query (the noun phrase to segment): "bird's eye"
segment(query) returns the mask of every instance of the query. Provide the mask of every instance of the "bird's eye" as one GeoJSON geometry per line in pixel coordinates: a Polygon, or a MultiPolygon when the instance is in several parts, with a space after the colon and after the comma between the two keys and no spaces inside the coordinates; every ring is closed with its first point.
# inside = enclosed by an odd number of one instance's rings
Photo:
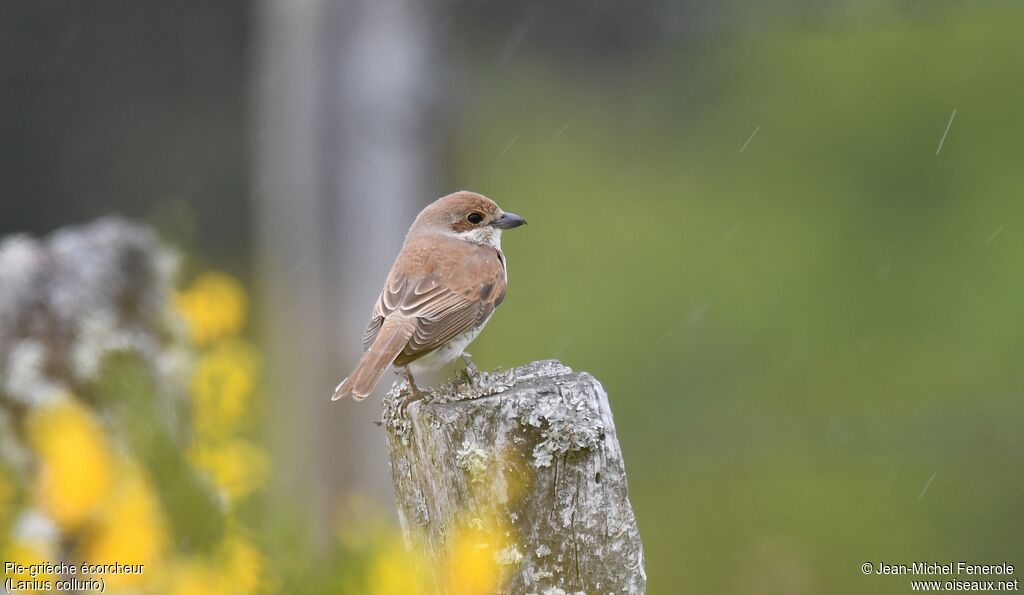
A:
{"type": "Polygon", "coordinates": [[[473,224],[479,224],[484,218],[483,214],[478,212],[471,212],[467,217],[468,221],[473,224]]]}

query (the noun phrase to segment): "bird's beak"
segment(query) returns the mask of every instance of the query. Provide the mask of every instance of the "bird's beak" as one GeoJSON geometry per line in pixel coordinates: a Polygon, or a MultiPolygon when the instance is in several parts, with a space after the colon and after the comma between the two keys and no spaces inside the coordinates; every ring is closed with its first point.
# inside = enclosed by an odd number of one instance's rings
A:
{"type": "Polygon", "coordinates": [[[491,222],[491,225],[499,229],[511,229],[525,224],[528,222],[522,217],[512,213],[505,212],[498,218],[491,222]]]}

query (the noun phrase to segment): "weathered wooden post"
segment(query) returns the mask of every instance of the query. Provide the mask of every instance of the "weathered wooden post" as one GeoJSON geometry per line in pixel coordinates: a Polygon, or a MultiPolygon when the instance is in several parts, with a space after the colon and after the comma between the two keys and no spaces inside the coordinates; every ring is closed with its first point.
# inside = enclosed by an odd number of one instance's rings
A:
{"type": "Polygon", "coordinates": [[[416,553],[429,590],[444,594],[464,589],[457,581],[475,580],[497,593],[528,594],[643,594],[646,583],[642,546],[628,494],[625,470],[606,393],[600,383],[587,373],[576,373],[554,359],[441,386],[403,411],[400,404],[409,394],[405,383],[396,384],[385,400],[383,421],[387,434],[397,506],[407,545],[416,553]],[[480,579],[480,571],[463,573],[465,551],[472,558],[493,564],[492,576],[480,579]]]}

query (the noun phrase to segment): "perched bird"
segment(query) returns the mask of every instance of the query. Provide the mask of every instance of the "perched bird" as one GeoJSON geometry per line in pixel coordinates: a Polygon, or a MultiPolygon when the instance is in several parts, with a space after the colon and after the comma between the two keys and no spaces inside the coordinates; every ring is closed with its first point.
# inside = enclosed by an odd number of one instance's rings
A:
{"type": "Polygon", "coordinates": [[[518,215],[505,212],[489,198],[473,192],[460,191],[441,198],[424,208],[416,218],[391,269],[363,336],[364,353],[353,371],[336,388],[332,401],[351,395],[357,401],[369,395],[390,364],[401,365],[415,397],[419,392],[412,375],[439,368],[461,356],[472,373],[476,370],[463,351],[481,331],[505,296],[507,281],[506,264],[500,242],[502,231],[524,225],[527,221],[518,215]]]}

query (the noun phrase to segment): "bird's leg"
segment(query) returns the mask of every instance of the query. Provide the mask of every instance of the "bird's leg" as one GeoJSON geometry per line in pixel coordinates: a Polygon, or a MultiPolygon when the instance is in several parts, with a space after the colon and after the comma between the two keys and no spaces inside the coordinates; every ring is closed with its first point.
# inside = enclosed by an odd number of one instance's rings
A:
{"type": "Polygon", "coordinates": [[[480,372],[476,365],[472,362],[471,358],[471,354],[464,352],[460,356],[464,363],[466,367],[466,371],[468,376],[470,380],[475,380],[479,376],[480,372]]]}
{"type": "Polygon", "coordinates": [[[410,395],[403,399],[402,403],[398,406],[403,417],[406,417],[406,411],[409,405],[413,402],[421,399],[426,395],[416,386],[411,372],[408,367],[403,367],[400,372],[408,383],[410,388],[410,395]]]}
{"type": "Polygon", "coordinates": [[[412,395],[416,396],[417,398],[421,398],[424,396],[421,390],[417,386],[414,381],[411,371],[408,367],[402,367],[402,374],[410,386],[412,395]]]}

